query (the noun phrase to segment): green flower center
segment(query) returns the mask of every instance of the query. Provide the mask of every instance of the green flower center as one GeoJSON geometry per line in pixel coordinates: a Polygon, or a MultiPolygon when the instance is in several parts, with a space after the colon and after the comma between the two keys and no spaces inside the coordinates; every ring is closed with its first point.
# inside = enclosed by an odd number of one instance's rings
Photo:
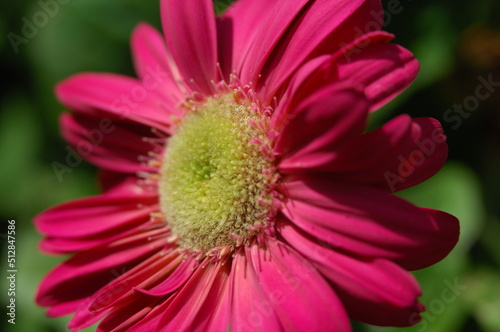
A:
{"type": "Polygon", "coordinates": [[[252,226],[256,226],[265,221],[270,207],[265,202],[270,200],[268,188],[271,182],[268,171],[272,169],[272,161],[257,142],[268,142],[266,134],[250,123],[262,123],[263,117],[255,112],[250,106],[237,103],[227,95],[216,99],[210,99],[202,106],[190,112],[185,118],[175,134],[168,140],[161,171],[159,187],[161,208],[181,247],[194,251],[207,252],[229,246],[232,249],[253,236],[252,226]]]}

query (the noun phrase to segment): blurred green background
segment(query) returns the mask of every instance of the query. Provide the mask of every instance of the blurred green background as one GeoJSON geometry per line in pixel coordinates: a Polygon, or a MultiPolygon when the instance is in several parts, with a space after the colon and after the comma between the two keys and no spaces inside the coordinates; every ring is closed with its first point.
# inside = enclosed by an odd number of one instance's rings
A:
{"type": "MultiPolygon", "coordinates": [[[[385,30],[397,34],[396,42],[410,49],[421,62],[421,71],[414,85],[373,118],[375,126],[401,113],[435,117],[443,123],[450,147],[449,163],[431,180],[400,194],[416,204],[444,210],[460,218],[462,230],[460,242],[451,255],[435,266],[415,273],[423,288],[422,300],[428,309],[421,324],[406,329],[377,328],[355,323],[355,331],[419,331],[438,332],[473,331],[500,332],[500,203],[500,87],[492,87],[491,96],[478,102],[477,109],[454,118],[446,118],[447,111],[457,105],[473,101],[482,77],[500,83],[500,1],[494,0],[419,0],[383,1],[388,10],[398,3],[399,10],[386,17],[385,30]],[[458,285],[453,298],[442,296],[451,285],[458,285]]],[[[48,319],[33,300],[37,285],[45,274],[64,257],[43,256],[37,248],[40,237],[33,228],[32,218],[43,209],[63,201],[97,193],[94,167],[83,164],[66,174],[60,183],[51,166],[53,161],[64,162],[67,152],[58,132],[58,117],[64,109],[54,99],[53,86],[62,79],[80,71],[104,71],[133,75],[128,42],[131,31],[138,22],[146,21],[160,28],[158,0],[112,0],[60,1],[56,12],[45,21],[39,12],[45,10],[38,0],[21,0],[0,3],[1,98],[0,103],[0,217],[4,233],[9,219],[16,219],[17,271],[17,309],[15,326],[7,323],[4,311],[8,300],[5,279],[7,257],[5,239],[2,235],[1,280],[2,331],[64,331],[68,318],[48,319]],[[38,20],[38,28],[23,31],[26,21],[38,20]],[[12,33],[24,39],[16,39],[12,33]]],[[[229,1],[215,2],[218,11],[223,10],[229,1]]]]}

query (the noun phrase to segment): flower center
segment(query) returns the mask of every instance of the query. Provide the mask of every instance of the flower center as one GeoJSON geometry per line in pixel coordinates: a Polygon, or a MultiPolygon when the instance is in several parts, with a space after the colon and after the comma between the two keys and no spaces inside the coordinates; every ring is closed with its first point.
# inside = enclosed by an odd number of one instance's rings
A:
{"type": "Polygon", "coordinates": [[[266,221],[272,200],[269,189],[273,179],[269,174],[273,167],[271,158],[263,146],[263,142],[268,142],[268,138],[261,128],[268,118],[258,113],[249,105],[237,103],[228,94],[217,98],[211,98],[204,105],[193,110],[186,116],[175,134],[168,140],[161,171],[159,187],[161,208],[179,243],[185,249],[207,253],[213,250],[232,249],[246,242],[255,235],[256,229],[266,221]]]}

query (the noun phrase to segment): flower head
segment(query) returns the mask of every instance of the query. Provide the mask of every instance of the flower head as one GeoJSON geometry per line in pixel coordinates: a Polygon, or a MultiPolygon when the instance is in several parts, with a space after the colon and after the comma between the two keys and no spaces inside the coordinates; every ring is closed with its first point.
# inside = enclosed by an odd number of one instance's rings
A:
{"type": "Polygon", "coordinates": [[[65,203],[38,215],[36,225],[46,236],[41,245],[46,252],[75,254],[52,271],[40,285],[37,300],[53,317],[74,313],[69,329],[78,330],[101,320],[98,331],[297,331],[350,331],[349,317],[369,324],[403,326],[416,324],[424,307],[418,301],[420,287],[409,271],[432,265],[446,256],[458,240],[458,221],[444,212],[416,207],[391,193],[425,181],[442,167],[448,153],[441,126],[435,119],[399,116],[378,129],[366,132],[367,116],[412,83],[419,67],[411,52],[390,42],[393,36],[380,31],[381,25],[369,13],[382,11],[379,0],[296,0],[290,1],[238,0],[221,17],[215,17],[211,0],[161,0],[161,9],[165,39],[153,28],[143,23],[133,32],[132,47],[138,79],[109,74],[87,73],[73,76],[56,87],[59,100],[72,111],[61,116],[63,135],[82,156],[99,167],[103,194],[65,203]],[[359,29],[369,22],[378,29],[359,36],[359,29]]]}

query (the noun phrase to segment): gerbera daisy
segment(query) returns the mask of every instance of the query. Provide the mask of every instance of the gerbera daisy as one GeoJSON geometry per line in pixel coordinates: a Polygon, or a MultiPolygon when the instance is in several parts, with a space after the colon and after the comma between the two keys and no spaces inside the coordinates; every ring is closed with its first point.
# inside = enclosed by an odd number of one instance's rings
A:
{"type": "Polygon", "coordinates": [[[421,291],[414,277],[408,271],[432,265],[446,256],[458,240],[458,220],[444,212],[416,207],[391,193],[422,182],[440,169],[447,158],[447,148],[440,123],[434,119],[399,116],[376,130],[366,132],[367,116],[412,83],[419,67],[411,52],[390,42],[393,36],[380,30],[382,22],[375,21],[370,13],[383,11],[379,0],[239,0],[220,17],[215,17],[211,0],[162,0],[161,11],[165,40],[154,28],[141,23],[132,35],[132,50],[138,79],[103,73],[85,73],[71,77],[56,88],[58,99],[73,112],[62,115],[62,133],[75,151],[100,168],[101,195],[72,201],[49,209],[36,218],[37,228],[47,236],[40,245],[46,252],[75,254],[57,267],[41,283],[37,297],[38,304],[49,307],[50,317],[75,313],[68,328],[78,330],[100,321],[98,331],[350,331],[349,317],[368,324],[403,326],[415,324],[424,308],[418,301],[421,291]],[[378,27],[360,36],[360,27],[378,27]]]}

